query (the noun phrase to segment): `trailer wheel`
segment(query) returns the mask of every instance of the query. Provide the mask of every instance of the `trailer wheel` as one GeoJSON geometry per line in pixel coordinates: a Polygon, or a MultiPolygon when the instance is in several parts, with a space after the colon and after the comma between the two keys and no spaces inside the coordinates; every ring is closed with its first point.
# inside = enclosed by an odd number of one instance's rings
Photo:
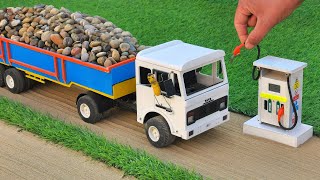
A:
{"type": "Polygon", "coordinates": [[[1,64],[0,65],[0,87],[1,87],[5,86],[4,75],[5,70],[5,66],[1,64]]]}
{"type": "Polygon", "coordinates": [[[89,95],[85,95],[81,97],[80,97],[77,102],[77,106],[78,112],[80,116],[85,122],[93,124],[94,123],[98,122],[102,117],[102,113],[99,112],[98,106],[94,99],[90,96],[89,95]]]}
{"type": "Polygon", "coordinates": [[[35,83],[35,81],[26,77],[25,76],[25,80],[26,84],[25,82],[25,87],[24,91],[26,91],[30,89],[32,89],[32,88],[35,83]]]}
{"type": "Polygon", "coordinates": [[[25,78],[23,74],[23,73],[18,70],[14,68],[10,68],[10,69],[5,70],[4,77],[5,83],[8,88],[10,92],[17,94],[22,92],[25,88],[25,78]]]}
{"type": "Polygon", "coordinates": [[[161,116],[155,116],[147,121],[145,124],[145,131],[148,139],[151,144],[156,147],[159,148],[165,147],[171,144],[175,141],[176,137],[177,136],[172,135],[168,124],[165,119],[161,116]]]}

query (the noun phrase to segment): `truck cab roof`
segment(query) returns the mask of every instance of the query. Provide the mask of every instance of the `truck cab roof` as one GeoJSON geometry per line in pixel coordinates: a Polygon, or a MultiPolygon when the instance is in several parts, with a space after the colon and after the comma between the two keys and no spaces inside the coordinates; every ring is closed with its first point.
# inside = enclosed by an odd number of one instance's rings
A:
{"type": "Polygon", "coordinates": [[[222,50],[214,50],[186,43],[179,40],[175,40],[140,51],[137,56],[136,61],[140,61],[153,64],[159,66],[166,67],[174,70],[181,71],[186,71],[202,66],[206,65],[215,60],[218,60],[225,56],[225,52],[222,50]]]}

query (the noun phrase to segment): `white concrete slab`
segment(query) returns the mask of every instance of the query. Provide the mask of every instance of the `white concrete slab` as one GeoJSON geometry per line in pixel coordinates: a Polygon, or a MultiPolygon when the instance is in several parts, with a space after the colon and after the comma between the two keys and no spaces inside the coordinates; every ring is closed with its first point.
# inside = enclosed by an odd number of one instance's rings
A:
{"type": "Polygon", "coordinates": [[[243,126],[243,133],[271,140],[284,144],[294,147],[297,147],[305,142],[312,137],[313,133],[313,127],[309,125],[303,124],[298,125],[292,130],[287,131],[275,126],[270,125],[258,122],[257,116],[256,116],[251,119],[245,122],[243,126]]]}

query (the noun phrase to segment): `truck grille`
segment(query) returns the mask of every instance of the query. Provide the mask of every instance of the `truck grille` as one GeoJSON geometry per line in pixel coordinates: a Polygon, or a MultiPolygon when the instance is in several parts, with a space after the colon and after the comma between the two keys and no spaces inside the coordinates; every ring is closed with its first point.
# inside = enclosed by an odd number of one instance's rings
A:
{"type": "Polygon", "coordinates": [[[204,105],[190,111],[186,114],[192,113],[194,117],[194,122],[189,124],[187,122],[187,125],[193,124],[196,121],[205,117],[218,111],[221,111],[227,108],[228,95],[223,97],[205,104],[204,105]],[[225,102],[225,105],[221,110],[220,105],[222,103],[225,102]]]}

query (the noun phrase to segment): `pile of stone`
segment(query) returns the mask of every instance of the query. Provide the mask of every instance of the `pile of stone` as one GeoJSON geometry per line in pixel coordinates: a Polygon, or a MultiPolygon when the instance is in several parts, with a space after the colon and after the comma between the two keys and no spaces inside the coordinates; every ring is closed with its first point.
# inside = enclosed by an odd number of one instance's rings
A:
{"type": "Polygon", "coordinates": [[[97,16],[92,17],[88,15],[79,12],[71,13],[68,9],[62,8],[60,10],[50,5],[37,5],[33,7],[25,7],[7,8],[0,11],[0,35],[13,40],[41,48],[46,50],[73,57],[85,62],[95,63],[106,67],[130,58],[134,58],[138,52],[146,48],[145,46],[139,45],[136,38],[132,36],[130,32],[121,30],[123,29],[117,27],[111,22],[101,17],[97,16]]]}

